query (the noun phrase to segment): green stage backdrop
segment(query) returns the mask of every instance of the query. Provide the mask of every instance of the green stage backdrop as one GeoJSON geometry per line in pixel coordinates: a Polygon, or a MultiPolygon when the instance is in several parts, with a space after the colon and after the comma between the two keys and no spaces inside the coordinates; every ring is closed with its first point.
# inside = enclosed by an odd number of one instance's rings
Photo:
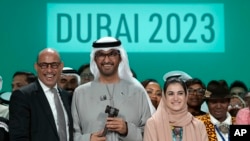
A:
{"type": "MultiPolygon", "coordinates": [[[[96,18],[96,11],[104,9],[109,9],[108,13],[104,18],[108,15],[116,28],[110,28],[113,36],[119,36],[124,43],[124,48],[134,46],[134,50],[130,48],[128,54],[131,68],[136,72],[139,81],[149,78],[155,78],[163,85],[162,76],[167,72],[174,70],[181,70],[186,72],[193,77],[197,77],[203,80],[206,84],[212,79],[225,79],[229,84],[235,80],[240,80],[246,83],[250,88],[250,81],[249,77],[250,67],[249,59],[250,47],[250,1],[248,0],[148,0],[125,0],[118,2],[114,0],[106,2],[99,0],[27,0],[23,1],[15,0],[0,0],[0,74],[3,78],[3,87],[2,91],[11,91],[11,86],[12,76],[15,71],[30,71],[35,73],[34,65],[38,52],[46,47],[55,45],[52,40],[57,39],[54,32],[60,30],[67,33],[60,35],[62,42],[69,38],[69,29],[63,28],[68,26],[70,17],[72,20],[72,28],[76,23],[74,10],[78,10],[81,18],[81,31],[87,30],[85,20],[87,15],[84,11],[92,12],[92,19],[96,18]],[[62,11],[61,18],[56,18],[61,21],[60,29],[54,22],[59,22],[49,18],[51,10],[53,15],[53,8],[58,4],[66,4],[73,5],[78,8],[71,7],[73,14],[68,14],[62,11]],[[199,50],[199,48],[207,45],[216,49],[210,50],[199,50]],[[182,40],[190,30],[193,31],[185,43],[182,40]],[[86,8],[86,5],[101,7],[96,9],[86,8]],[[196,5],[205,5],[204,11],[196,7],[196,5]],[[152,40],[143,40],[148,33],[152,40]],[[215,11],[213,6],[213,4],[221,5],[215,11]],[[131,34],[131,38],[124,32],[129,30],[131,34]],[[132,13],[133,20],[126,18],[132,13]],[[191,47],[191,50],[184,50],[185,46],[191,47]],[[141,50],[137,49],[141,46],[147,47],[141,50]],[[140,21],[148,19],[147,24],[140,21]],[[112,12],[119,14],[112,17],[112,12]],[[210,10],[211,14],[204,12],[206,10],[210,10]],[[158,49],[165,46],[166,50],[158,49]],[[131,32],[131,26],[133,26],[133,30],[131,32]],[[195,30],[191,30],[192,25],[195,30]],[[201,34],[205,34],[202,39],[201,34]],[[147,17],[142,14],[148,14],[147,17]],[[180,28],[181,31],[175,30],[180,28]],[[49,4],[53,5],[49,8],[49,4]],[[155,38],[153,36],[155,30],[155,38]],[[173,50],[176,46],[177,50],[173,50]],[[80,8],[76,6],[80,5],[80,8]],[[180,7],[184,5],[184,8],[180,7]]],[[[63,48],[69,48],[69,51],[60,51],[63,60],[66,66],[77,69],[82,64],[89,62],[89,52],[91,49],[91,43],[99,36],[105,36],[108,31],[106,27],[99,26],[105,29],[101,33],[97,33],[97,24],[95,20],[92,20],[93,35],[87,43],[74,41],[76,31],[72,29],[72,42],[78,42],[75,44],[60,43],[63,48]],[[82,44],[83,49],[81,50],[72,51],[76,46],[81,47],[82,44]]],[[[67,8],[62,9],[67,11],[67,8]]]]}

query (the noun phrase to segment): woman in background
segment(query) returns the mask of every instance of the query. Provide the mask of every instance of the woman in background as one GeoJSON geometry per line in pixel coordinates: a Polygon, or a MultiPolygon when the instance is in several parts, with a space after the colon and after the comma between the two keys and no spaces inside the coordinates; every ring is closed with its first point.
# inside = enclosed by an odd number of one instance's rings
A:
{"type": "Polygon", "coordinates": [[[241,125],[250,125],[250,100],[249,98],[246,102],[248,103],[245,105],[249,105],[246,107],[241,109],[237,112],[236,119],[236,124],[241,125]]]}
{"type": "Polygon", "coordinates": [[[232,117],[236,117],[237,114],[239,110],[246,107],[245,101],[238,95],[232,95],[230,99],[230,103],[228,107],[228,111],[232,117]]]}
{"type": "Polygon", "coordinates": [[[205,90],[206,89],[205,85],[201,80],[197,78],[193,78],[186,81],[185,83],[187,87],[188,93],[188,101],[187,99],[188,110],[193,116],[197,116],[204,115],[207,113],[203,111],[202,112],[201,107],[204,102],[204,98],[205,90]]]}
{"type": "Polygon", "coordinates": [[[143,86],[147,92],[149,96],[152,103],[157,110],[157,108],[158,106],[162,96],[162,91],[160,85],[157,81],[158,80],[152,79],[147,79],[141,82],[143,86]]]}

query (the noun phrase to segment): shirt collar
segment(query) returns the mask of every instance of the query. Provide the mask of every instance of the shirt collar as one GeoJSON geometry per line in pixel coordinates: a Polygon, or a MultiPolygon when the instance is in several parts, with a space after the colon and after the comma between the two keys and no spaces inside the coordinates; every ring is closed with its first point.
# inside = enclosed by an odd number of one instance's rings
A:
{"type": "Polygon", "coordinates": [[[227,111],[227,118],[222,122],[219,121],[210,114],[209,114],[211,121],[214,125],[219,125],[223,123],[224,124],[231,125],[232,124],[232,120],[231,116],[227,111]]]}
{"type": "MultiPolygon", "coordinates": [[[[39,78],[38,80],[44,92],[46,92],[50,91],[51,88],[47,87],[39,78]]],[[[54,89],[59,90],[57,88],[57,84],[52,88],[56,88],[54,89]]]]}

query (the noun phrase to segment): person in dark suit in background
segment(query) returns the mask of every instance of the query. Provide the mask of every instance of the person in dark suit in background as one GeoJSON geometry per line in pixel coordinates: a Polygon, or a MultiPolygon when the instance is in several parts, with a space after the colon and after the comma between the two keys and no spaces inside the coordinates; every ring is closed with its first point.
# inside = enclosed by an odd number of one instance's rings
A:
{"type": "Polygon", "coordinates": [[[17,71],[13,74],[11,88],[12,86],[12,91],[14,91],[22,87],[23,86],[27,85],[35,81],[36,79],[35,73],[34,75],[32,72],[24,71],[17,71]]]}
{"type": "Polygon", "coordinates": [[[9,127],[10,141],[73,141],[73,131],[72,118],[70,110],[70,94],[65,91],[57,87],[57,82],[60,76],[64,65],[57,51],[51,48],[46,48],[40,52],[37,58],[37,61],[34,66],[37,72],[38,79],[36,81],[17,90],[13,91],[12,95],[11,95],[9,108],[10,112],[9,127]]]}

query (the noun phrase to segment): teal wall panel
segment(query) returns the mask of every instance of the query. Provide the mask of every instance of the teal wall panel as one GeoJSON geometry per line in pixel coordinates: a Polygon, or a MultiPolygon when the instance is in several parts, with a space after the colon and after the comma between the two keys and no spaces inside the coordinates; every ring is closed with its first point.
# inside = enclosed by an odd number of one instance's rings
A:
{"type": "MultiPolygon", "coordinates": [[[[204,52],[200,53],[184,52],[179,53],[169,52],[162,53],[154,52],[142,52],[138,53],[134,52],[128,53],[131,68],[135,70],[140,81],[147,78],[154,78],[163,83],[162,77],[166,72],[174,70],[182,70],[190,74],[191,76],[200,78],[206,83],[212,79],[225,79],[229,84],[235,80],[243,80],[250,88],[250,81],[249,77],[250,67],[249,59],[250,47],[250,25],[250,9],[250,0],[240,0],[236,1],[226,0],[145,0],[126,0],[117,2],[116,0],[105,2],[98,0],[88,1],[93,4],[110,3],[144,3],[169,4],[174,3],[181,4],[186,3],[190,4],[195,3],[203,4],[212,3],[224,3],[224,10],[225,52],[217,53],[208,53],[204,52]]],[[[31,0],[22,1],[14,0],[0,0],[0,74],[3,78],[3,87],[2,91],[10,91],[11,87],[12,76],[15,71],[25,70],[35,72],[34,65],[38,52],[47,46],[47,16],[47,3],[83,3],[82,0],[41,0],[37,1],[31,0]]],[[[76,53],[72,52],[68,53],[63,52],[61,55],[66,67],[72,67],[76,69],[83,63],[89,62],[89,53],[76,53]]]]}

